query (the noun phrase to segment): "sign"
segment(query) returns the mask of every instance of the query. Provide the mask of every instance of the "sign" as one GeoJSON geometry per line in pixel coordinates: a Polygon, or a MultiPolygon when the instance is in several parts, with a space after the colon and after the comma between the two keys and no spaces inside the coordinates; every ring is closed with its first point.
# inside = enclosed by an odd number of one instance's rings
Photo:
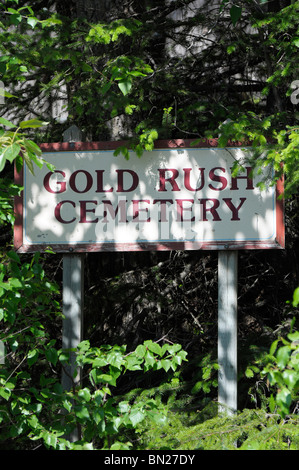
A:
{"type": "Polygon", "coordinates": [[[157,142],[154,151],[146,152],[140,158],[131,150],[128,161],[121,155],[114,157],[113,152],[121,142],[42,144],[43,158],[55,166],[53,173],[45,166],[33,176],[26,166],[21,174],[16,175],[16,180],[24,186],[22,197],[16,199],[15,249],[20,252],[41,251],[50,246],[57,252],[164,250],[181,249],[187,250],[200,249],[210,250],[284,248],[283,202],[277,197],[282,191],[282,183],[262,191],[257,186],[260,178],[252,178],[251,167],[245,163],[243,172],[233,177],[232,168],[235,160],[243,161],[250,148],[233,147],[219,148],[213,142],[201,147],[192,147],[189,141],[157,142]]]}

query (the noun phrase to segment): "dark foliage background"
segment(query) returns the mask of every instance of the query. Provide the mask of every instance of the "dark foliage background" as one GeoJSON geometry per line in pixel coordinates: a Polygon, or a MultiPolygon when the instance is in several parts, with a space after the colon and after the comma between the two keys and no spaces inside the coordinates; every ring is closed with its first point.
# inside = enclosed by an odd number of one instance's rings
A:
{"type": "MultiPolygon", "coordinates": [[[[84,141],[138,139],[142,133],[155,128],[160,138],[177,138],[218,137],[221,124],[227,119],[237,119],[244,113],[254,113],[260,120],[269,115],[275,115],[274,122],[277,130],[298,122],[298,106],[292,104],[288,95],[292,80],[296,79],[296,47],[286,39],[296,35],[298,18],[295,8],[289,13],[287,25],[279,16],[274,22],[257,23],[271,18],[293,3],[276,0],[262,4],[252,1],[241,0],[242,15],[234,26],[228,8],[220,9],[220,2],[209,0],[195,2],[190,0],[96,1],[35,1],[31,3],[35,13],[42,20],[56,7],[58,23],[49,28],[28,30],[21,26],[14,30],[8,28],[0,33],[0,50],[2,57],[8,57],[6,67],[1,67],[2,80],[17,97],[6,100],[1,112],[20,121],[30,114],[49,122],[45,131],[33,135],[38,142],[62,141],[63,132],[74,123],[83,131],[84,141]],[[115,40],[107,38],[103,32],[87,37],[97,23],[126,27],[126,32],[118,32],[115,40]],[[108,88],[115,65],[132,83],[130,94],[121,94],[115,79],[108,88]],[[63,83],[63,98],[67,100],[68,116],[65,123],[53,116],[53,106],[59,102],[63,83]]],[[[95,253],[86,254],[84,336],[94,344],[128,344],[131,350],[145,339],[164,339],[180,343],[189,354],[189,362],[184,371],[186,380],[194,380],[194,364],[209,353],[217,357],[217,253],[201,251],[173,252],[95,253]]],[[[238,317],[240,387],[254,345],[267,349],[279,331],[287,331],[293,314],[287,304],[299,282],[299,226],[298,196],[296,190],[285,206],[286,234],[286,249],[281,251],[243,251],[239,253],[239,296],[238,317]]],[[[45,255],[44,267],[51,280],[62,283],[62,260],[60,255],[45,255]]],[[[13,242],[7,223],[0,226],[0,241],[3,248],[13,242]]],[[[61,323],[48,325],[55,335],[61,341],[61,323]]],[[[241,397],[240,407],[248,406],[248,398],[245,392],[241,397]]],[[[12,178],[11,170],[7,169],[2,176],[12,178]]],[[[122,383],[124,392],[133,384],[122,383]]],[[[28,4],[20,0],[17,7],[28,4]]]]}

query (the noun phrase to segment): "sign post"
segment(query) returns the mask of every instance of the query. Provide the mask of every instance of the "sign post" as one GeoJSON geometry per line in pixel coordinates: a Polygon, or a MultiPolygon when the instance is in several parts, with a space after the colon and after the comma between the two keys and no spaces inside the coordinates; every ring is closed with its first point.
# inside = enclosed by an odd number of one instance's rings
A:
{"type": "MultiPolygon", "coordinates": [[[[63,254],[63,287],[62,291],[63,301],[63,314],[62,349],[71,349],[76,348],[78,344],[82,341],[83,317],[83,303],[84,299],[83,295],[84,279],[84,263],[83,254],[63,254]]],[[[70,353],[70,366],[65,365],[63,369],[62,380],[62,385],[65,390],[71,390],[73,383],[80,382],[80,372],[75,377],[75,358],[74,353],[70,353]]]]}
{"type": "MultiPolygon", "coordinates": [[[[16,200],[15,249],[19,252],[41,251],[50,246],[57,252],[64,253],[64,311],[66,315],[64,343],[65,348],[74,347],[80,342],[82,322],[83,253],[97,251],[217,250],[219,255],[218,328],[219,386],[219,401],[224,408],[236,412],[237,405],[237,251],[256,249],[284,249],[284,225],[283,202],[279,196],[283,194],[283,182],[261,189],[258,184],[264,175],[254,177],[246,155],[251,150],[236,145],[226,148],[218,148],[216,139],[192,145],[192,141],[157,141],[154,150],[143,154],[140,158],[131,150],[127,161],[121,155],[114,157],[114,151],[125,142],[78,142],[72,137],[72,142],[41,144],[45,159],[54,164],[55,170],[51,173],[45,166],[34,177],[25,167],[23,175],[17,175],[17,181],[24,186],[22,198],[16,200]],[[241,163],[244,171],[236,176],[232,171],[236,160],[241,163]]],[[[72,126],[69,133],[74,135],[75,130],[72,126]]]]}
{"type": "MultiPolygon", "coordinates": [[[[63,286],[62,291],[63,307],[63,311],[62,348],[66,350],[76,348],[83,338],[83,319],[84,297],[84,255],[81,253],[71,253],[63,253],[63,286]]],[[[81,381],[81,370],[76,370],[75,359],[75,354],[72,350],[70,353],[70,365],[64,364],[62,372],[62,386],[64,390],[68,391],[72,389],[73,385],[81,381]]],[[[72,126],[64,132],[64,141],[71,143],[81,140],[81,132],[76,126],[72,126]]],[[[75,442],[80,438],[78,429],[68,436],[71,442],[75,442]]]]}
{"type": "Polygon", "coordinates": [[[237,410],[237,291],[238,269],[238,251],[219,251],[218,254],[218,364],[220,368],[218,372],[218,402],[220,405],[219,411],[229,414],[234,414],[237,410]]]}

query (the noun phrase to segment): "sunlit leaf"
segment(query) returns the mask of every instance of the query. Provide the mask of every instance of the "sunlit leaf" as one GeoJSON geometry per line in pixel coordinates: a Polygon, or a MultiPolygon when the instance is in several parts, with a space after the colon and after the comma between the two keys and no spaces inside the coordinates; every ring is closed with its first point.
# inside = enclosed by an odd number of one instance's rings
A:
{"type": "Polygon", "coordinates": [[[132,81],[129,79],[125,79],[127,80],[123,80],[118,83],[118,86],[123,94],[124,95],[126,96],[130,91],[132,87],[132,81]]]}
{"type": "Polygon", "coordinates": [[[19,127],[23,129],[28,128],[37,128],[42,127],[48,124],[48,122],[42,121],[36,119],[33,119],[29,120],[20,122],[19,127]]]}

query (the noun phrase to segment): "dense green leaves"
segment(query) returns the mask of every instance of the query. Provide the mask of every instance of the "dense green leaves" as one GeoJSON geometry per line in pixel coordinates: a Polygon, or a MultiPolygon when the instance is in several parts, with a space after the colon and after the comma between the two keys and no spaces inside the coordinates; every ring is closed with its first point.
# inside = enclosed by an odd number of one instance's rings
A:
{"type": "Polygon", "coordinates": [[[142,369],[146,371],[164,368],[167,372],[170,366],[174,371],[187,357],[180,345],[166,344],[162,346],[149,340],[134,351],[127,353],[125,346],[103,346],[99,348],[91,347],[89,341],[85,340],[78,346],[77,357],[78,365],[88,371],[89,385],[66,393],[60,385],[59,374],[53,374],[53,367],[68,360],[69,351],[58,351],[55,347],[56,340],[49,338],[43,326],[42,316],[55,314],[59,304],[51,299],[58,289],[48,281],[40,264],[39,254],[35,255],[30,263],[21,263],[20,257],[15,252],[8,252],[1,266],[1,283],[0,302],[3,326],[0,338],[4,342],[6,349],[5,366],[0,368],[0,420],[5,430],[0,437],[0,442],[28,435],[31,440],[42,440],[46,447],[57,449],[90,449],[106,447],[116,448],[129,448],[130,444],[126,444],[114,439],[113,443],[105,444],[105,436],[117,436],[123,428],[134,428],[145,419],[164,422],[163,410],[158,408],[154,400],[150,399],[143,404],[120,401],[111,389],[117,387],[117,381],[123,374],[142,369]],[[63,437],[66,431],[74,429],[80,423],[83,432],[82,441],[72,444],[63,437]],[[44,363],[39,384],[32,382],[28,388],[20,386],[34,376],[34,369],[44,363]],[[63,407],[68,413],[64,426],[59,415],[55,415],[55,411],[63,407]],[[13,363],[9,358],[11,354],[20,360],[20,365],[13,370],[13,363]],[[1,398],[7,404],[2,407],[1,398]],[[49,417],[44,422],[44,414],[49,417]]]}
{"type": "MultiPolygon", "coordinates": [[[[106,2],[88,2],[93,14],[91,22],[86,15],[75,17],[70,2],[56,2],[57,13],[51,8],[40,9],[38,1],[26,6],[23,1],[12,1],[1,5],[0,44],[0,64],[1,86],[0,149],[0,216],[1,226],[14,223],[13,198],[21,189],[6,177],[15,162],[20,169],[24,161],[32,172],[45,164],[37,141],[61,141],[63,130],[74,122],[85,132],[88,140],[127,139],[114,155],[129,159],[129,149],[133,148],[141,159],[144,151],[152,150],[156,139],[219,137],[219,146],[225,146],[229,140],[251,145],[250,162],[256,172],[265,166],[276,171],[272,184],[282,175],[286,175],[286,196],[296,195],[299,183],[298,116],[293,86],[297,80],[298,38],[298,1],[272,12],[273,3],[240,1],[237,5],[224,0],[214,9],[205,1],[195,12],[191,2],[146,2],[145,8],[136,2],[122,2],[117,13],[114,5],[106,2]],[[52,113],[57,104],[67,113],[67,123],[52,113]],[[96,4],[102,7],[100,16],[96,4]]],[[[77,364],[83,370],[84,384],[66,393],[60,386],[61,369],[71,353],[59,348],[60,328],[60,294],[57,285],[48,279],[39,254],[21,257],[5,246],[1,253],[0,276],[0,340],[5,347],[5,364],[0,366],[0,440],[3,445],[21,446],[24,439],[57,450],[106,448],[115,449],[130,448],[132,444],[127,437],[133,431],[144,433],[157,427],[158,441],[162,447],[161,429],[169,431],[174,425],[173,402],[159,401],[155,395],[118,396],[118,384],[135,374],[156,372],[173,378],[172,387],[178,384],[178,370],[186,360],[186,353],[180,345],[146,340],[133,351],[124,346],[108,345],[94,348],[89,341],[83,341],[76,352],[77,364]],[[83,438],[72,444],[65,436],[80,426],[83,438]]],[[[298,334],[293,330],[287,338],[273,342],[258,383],[268,378],[271,398],[265,400],[274,418],[252,413],[250,418],[242,416],[232,426],[210,414],[203,432],[192,428],[193,436],[177,423],[177,432],[168,445],[181,442],[194,448],[232,448],[237,440],[242,449],[272,448],[277,441],[284,449],[288,436],[281,441],[282,427],[277,428],[277,410],[283,419],[289,417],[298,395],[298,334]],[[253,422],[248,440],[242,430],[253,422]],[[256,437],[257,430],[262,421],[263,431],[256,437]]],[[[193,399],[203,394],[206,400],[217,387],[217,365],[208,354],[197,363],[190,388],[193,399]]],[[[257,361],[244,366],[244,375],[250,382],[260,373],[257,361]]],[[[291,305],[296,308],[299,304],[299,292],[296,288],[291,305]]],[[[84,10],[84,2],[76,2],[78,9],[84,10]]],[[[204,422],[206,412],[196,412],[204,422]]]]}
{"type": "Polygon", "coordinates": [[[299,391],[299,332],[295,331],[288,334],[287,338],[282,338],[281,341],[284,344],[277,349],[280,342],[278,339],[272,345],[270,352],[273,358],[273,364],[269,363],[264,369],[263,373],[266,374],[271,385],[279,388],[275,397],[273,394],[270,403],[271,411],[274,411],[276,406],[279,412],[283,418],[290,413],[292,403],[298,395],[299,391]]]}
{"type": "MultiPolygon", "coordinates": [[[[291,196],[296,192],[299,182],[299,171],[298,167],[299,157],[299,131],[297,127],[287,126],[287,128],[278,131],[275,124],[280,116],[268,116],[263,119],[253,113],[249,113],[240,116],[236,119],[223,124],[220,129],[222,134],[219,140],[219,146],[226,146],[229,141],[233,141],[238,142],[245,147],[249,146],[247,160],[257,174],[261,174],[261,169],[266,168],[272,168],[275,173],[269,173],[266,178],[260,185],[267,184],[275,184],[284,174],[286,177],[284,188],[284,195],[286,198],[291,196]]],[[[238,171],[242,170],[243,161],[240,165],[236,164],[235,170],[238,171]]]]}
{"type": "MultiPolygon", "coordinates": [[[[80,423],[83,431],[83,441],[88,442],[91,437],[95,444],[89,443],[94,449],[96,445],[96,436],[103,438],[108,435],[117,437],[121,430],[127,428],[134,428],[145,419],[151,419],[157,422],[164,422],[165,416],[162,409],[158,408],[156,403],[152,398],[140,403],[133,403],[129,401],[120,401],[114,395],[113,388],[117,386],[117,382],[123,374],[133,371],[143,369],[145,372],[149,370],[157,370],[162,367],[163,357],[171,364],[173,371],[177,369],[177,364],[186,359],[186,354],[179,345],[172,345],[166,344],[162,346],[151,341],[146,341],[134,351],[127,353],[125,346],[103,346],[99,348],[90,347],[89,341],[85,340],[78,345],[77,359],[79,365],[90,370],[88,374],[90,383],[88,387],[81,388],[76,392],[63,393],[64,396],[68,396],[70,401],[75,401],[73,412],[80,423]],[[181,359],[176,361],[177,356],[181,359]]],[[[130,443],[123,443],[114,439],[110,445],[112,449],[120,448],[124,449],[130,447],[130,443]]],[[[67,406],[68,411],[72,413],[72,407],[67,406]]],[[[59,438],[55,446],[51,444],[55,449],[59,443],[59,438]]]]}
{"type": "MultiPolygon", "coordinates": [[[[272,5],[262,5],[240,1],[237,5],[227,1],[219,2],[219,8],[212,9],[204,3],[195,14],[187,1],[184,5],[161,2],[157,5],[150,1],[145,8],[139,8],[136,4],[106,7],[102,6],[101,13],[93,2],[90,7],[94,13],[91,22],[86,20],[83,14],[76,18],[66,2],[56,5],[57,13],[51,13],[50,9],[39,10],[38,5],[21,7],[17,5],[4,15],[1,54],[5,67],[2,78],[4,83],[26,82],[26,95],[18,97],[25,109],[32,100],[52,98],[61,95],[60,88],[65,89],[65,104],[70,121],[74,122],[94,140],[109,139],[109,133],[113,128],[111,139],[135,137],[128,145],[136,146],[140,155],[149,141],[143,137],[153,129],[161,138],[218,136],[221,123],[228,118],[238,122],[252,110],[261,121],[271,115],[274,109],[281,114],[268,131],[257,135],[255,141],[263,144],[269,135],[286,129],[285,124],[296,126],[296,110],[290,101],[291,85],[296,78],[296,56],[297,52],[296,19],[299,11],[296,2],[278,11],[271,12],[272,5]],[[12,45],[11,18],[14,18],[13,35],[19,46],[18,51],[12,45]],[[44,76],[42,81],[33,86],[28,77],[44,76]],[[165,118],[165,110],[172,109],[171,124],[165,118]],[[24,25],[31,27],[31,35],[25,35],[24,25]],[[121,118],[120,128],[115,130],[115,120],[121,118]],[[206,38],[205,31],[211,31],[206,38]]],[[[51,123],[51,131],[61,132],[49,108],[43,113],[51,123]]],[[[294,162],[295,154],[288,151],[281,159],[288,158],[294,162]]],[[[237,141],[236,133],[232,138],[237,141]]]]}
{"type": "Polygon", "coordinates": [[[31,172],[34,173],[34,162],[40,169],[45,162],[49,168],[53,169],[53,167],[42,158],[42,153],[38,145],[34,142],[26,137],[27,136],[19,131],[22,129],[35,129],[47,125],[47,123],[36,119],[33,119],[20,122],[18,127],[11,122],[4,118],[0,118],[0,129],[0,172],[4,170],[6,162],[13,163],[16,159],[18,170],[23,161],[27,164],[31,172]],[[4,128],[14,129],[14,131],[8,131],[4,128]]]}
{"type": "Polygon", "coordinates": [[[31,261],[21,262],[20,258],[13,250],[1,254],[1,279],[0,294],[1,328],[0,339],[5,347],[5,358],[4,363],[0,368],[0,395],[6,404],[0,399],[1,442],[18,439],[22,439],[32,430],[33,434],[39,430],[39,417],[44,411],[45,398],[50,398],[52,393],[46,391],[49,384],[53,383],[53,379],[46,378],[49,372],[49,364],[55,363],[56,355],[53,348],[55,341],[49,339],[43,325],[47,317],[52,318],[59,314],[59,303],[52,297],[58,294],[57,286],[46,279],[40,260],[39,254],[34,255],[31,261]],[[31,378],[35,376],[34,369],[39,366],[39,362],[43,363],[43,373],[40,380],[45,388],[38,390],[38,386],[31,378]]]}

